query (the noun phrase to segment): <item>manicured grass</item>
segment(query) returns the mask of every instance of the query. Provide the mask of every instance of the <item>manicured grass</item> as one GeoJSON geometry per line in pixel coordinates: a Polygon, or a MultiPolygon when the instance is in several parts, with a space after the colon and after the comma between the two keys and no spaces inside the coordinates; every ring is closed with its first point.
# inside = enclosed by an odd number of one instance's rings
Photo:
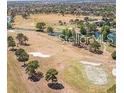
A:
{"type": "Polygon", "coordinates": [[[69,25],[55,25],[53,26],[55,30],[56,28],[58,31],[62,31],[64,29],[69,28],[73,28],[77,26],[73,24],[74,25],[67,24],[69,25]]]}
{"type": "Polygon", "coordinates": [[[115,83],[115,81],[112,76],[111,73],[107,72],[108,74],[108,84],[101,86],[103,85],[99,86],[101,85],[96,85],[90,82],[87,77],[84,69],[83,65],[77,62],[70,62],[71,64],[71,66],[66,69],[63,74],[65,81],[66,82],[71,86],[78,90],[79,93],[106,93],[107,89],[115,83]]]}
{"type": "Polygon", "coordinates": [[[78,67],[71,66],[72,67],[68,67],[70,68],[66,69],[64,73],[65,81],[76,89],[81,93],[88,93],[88,90],[87,92],[88,88],[85,84],[86,84],[86,82],[84,78],[82,73],[78,67]],[[84,92],[81,92],[82,91],[84,92]]]}

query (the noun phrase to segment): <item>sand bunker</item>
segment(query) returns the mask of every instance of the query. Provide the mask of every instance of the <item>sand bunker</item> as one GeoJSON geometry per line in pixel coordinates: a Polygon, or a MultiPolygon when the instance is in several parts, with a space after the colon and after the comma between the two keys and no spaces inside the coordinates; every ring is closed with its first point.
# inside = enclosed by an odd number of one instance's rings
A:
{"type": "Polygon", "coordinates": [[[107,84],[108,80],[107,79],[107,75],[103,68],[99,65],[101,65],[101,63],[95,63],[91,62],[81,61],[80,63],[84,64],[85,71],[88,78],[91,82],[98,85],[102,85],[107,84]]]}
{"type": "Polygon", "coordinates": [[[51,56],[49,55],[47,55],[40,52],[30,52],[29,54],[33,55],[35,57],[40,57],[47,58],[51,56]]]}
{"type": "Polygon", "coordinates": [[[105,71],[103,71],[105,70],[99,67],[92,66],[88,65],[86,65],[85,68],[86,73],[89,80],[95,84],[102,85],[106,84],[108,81],[107,80],[107,76],[105,71]]]}
{"type": "Polygon", "coordinates": [[[113,76],[116,76],[116,68],[113,68],[112,72],[113,76]]]}
{"type": "Polygon", "coordinates": [[[84,61],[81,61],[79,62],[85,65],[89,65],[96,66],[100,66],[102,64],[100,63],[96,63],[84,61]]]}
{"type": "Polygon", "coordinates": [[[16,32],[13,30],[8,30],[8,32],[16,32]]]}

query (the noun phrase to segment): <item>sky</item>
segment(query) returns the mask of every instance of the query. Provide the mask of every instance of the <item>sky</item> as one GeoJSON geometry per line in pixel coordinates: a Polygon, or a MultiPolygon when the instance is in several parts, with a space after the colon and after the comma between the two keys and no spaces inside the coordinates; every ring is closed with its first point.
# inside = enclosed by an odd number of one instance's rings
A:
{"type": "MultiPolygon", "coordinates": [[[[116,0],[73,0],[71,1],[73,2],[95,2],[93,1],[98,2],[100,1],[101,2],[109,2],[107,1],[112,2],[116,2],[116,0]]],[[[7,0],[8,1],[44,1],[42,2],[51,1],[59,1],[57,2],[64,1],[70,1],[72,0],[7,0]]]]}
{"type": "Polygon", "coordinates": [[[9,1],[42,1],[40,0],[6,0],[9,1]]]}

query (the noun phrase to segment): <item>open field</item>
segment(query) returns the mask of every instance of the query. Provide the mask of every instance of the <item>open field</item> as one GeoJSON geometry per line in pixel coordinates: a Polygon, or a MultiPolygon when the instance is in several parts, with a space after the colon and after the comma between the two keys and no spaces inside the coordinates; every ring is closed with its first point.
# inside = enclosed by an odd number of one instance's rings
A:
{"type": "MultiPolygon", "coordinates": [[[[69,44],[63,44],[62,41],[58,40],[58,38],[50,36],[49,36],[45,33],[36,32],[32,31],[21,31],[21,32],[26,35],[29,39],[28,44],[29,42],[30,46],[18,46],[25,49],[27,53],[32,52],[40,52],[45,54],[52,55],[51,56],[47,58],[37,57],[30,55],[30,60],[32,60],[36,59],[39,61],[40,67],[38,70],[44,73],[50,68],[54,68],[58,70],[59,72],[58,77],[59,83],[61,83],[64,87],[64,89],[58,90],[54,90],[48,87],[47,84],[48,84],[43,77],[41,80],[37,82],[33,82],[27,79],[28,77],[23,67],[21,67],[22,63],[18,62],[13,52],[9,51],[8,52],[8,93],[106,93],[107,89],[111,87],[115,82],[115,78],[112,74],[112,70],[115,66],[115,62],[116,61],[112,60],[110,53],[104,53],[101,55],[94,54],[86,50],[79,48],[73,46],[69,44]],[[96,84],[92,82],[89,80],[85,69],[85,65],[80,63],[80,61],[87,61],[95,63],[100,63],[102,64],[99,68],[104,70],[107,76],[107,83],[106,83],[102,85],[96,84]]],[[[37,18],[30,16],[34,19],[30,19],[26,20],[20,18],[22,17],[17,16],[15,27],[26,27],[33,28],[35,23],[39,21],[40,21],[44,20],[46,23],[52,24],[56,24],[60,19],[57,18],[57,16],[53,15],[51,17],[46,15],[39,16],[39,18],[37,14],[37,18]],[[32,20],[34,20],[33,22],[32,24],[32,20]],[[48,19],[46,20],[43,19],[48,19]]],[[[20,31],[15,31],[17,32],[8,32],[8,36],[10,35],[14,37],[15,39],[16,34],[20,32],[20,31]]],[[[66,19],[68,20],[64,20],[65,18],[60,16],[61,20],[67,21],[73,17],[70,16],[67,18],[65,15],[66,19]]]]}
{"type": "MultiPolygon", "coordinates": [[[[37,22],[44,22],[48,25],[46,26],[51,26],[55,28],[59,28],[57,29],[62,28],[69,27],[73,27],[76,25],[72,25],[68,24],[65,26],[66,25],[62,26],[61,27],[58,23],[60,19],[63,23],[64,22],[69,23],[69,20],[72,19],[78,19],[76,18],[83,20],[85,16],[78,16],[69,14],[65,14],[64,16],[57,14],[32,14],[34,15],[30,15],[30,17],[26,20],[24,19],[20,16],[16,16],[14,26],[16,28],[35,29],[35,26],[37,22]]],[[[101,19],[103,17],[99,16],[89,16],[89,18],[97,19],[101,19]]]]}

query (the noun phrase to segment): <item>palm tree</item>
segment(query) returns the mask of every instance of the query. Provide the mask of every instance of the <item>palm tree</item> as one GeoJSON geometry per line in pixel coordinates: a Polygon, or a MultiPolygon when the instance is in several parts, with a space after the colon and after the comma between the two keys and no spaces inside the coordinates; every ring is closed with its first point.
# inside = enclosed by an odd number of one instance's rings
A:
{"type": "Polygon", "coordinates": [[[12,36],[8,36],[7,40],[8,42],[8,47],[12,47],[12,50],[14,50],[14,48],[16,45],[16,44],[12,36]]]}
{"type": "Polygon", "coordinates": [[[58,75],[58,71],[57,70],[52,68],[53,69],[50,69],[46,72],[45,79],[48,81],[52,80],[52,84],[54,82],[57,82],[58,81],[56,75],[58,75]]]}
{"type": "Polygon", "coordinates": [[[38,69],[39,65],[37,60],[32,60],[34,61],[30,61],[27,65],[26,69],[26,73],[30,74],[28,75],[32,77],[36,72],[36,69],[38,69]]]}

